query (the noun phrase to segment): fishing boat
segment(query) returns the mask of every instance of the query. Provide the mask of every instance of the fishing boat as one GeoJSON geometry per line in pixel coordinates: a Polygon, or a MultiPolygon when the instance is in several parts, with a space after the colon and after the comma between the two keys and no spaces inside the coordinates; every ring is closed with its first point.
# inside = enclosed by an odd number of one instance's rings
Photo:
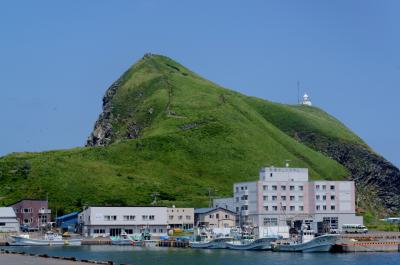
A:
{"type": "Polygon", "coordinates": [[[43,238],[34,239],[29,237],[29,235],[23,235],[11,236],[12,241],[8,243],[11,245],[18,246],[42,246],[63,245],[81,245],[81,239],[79,238],[73,238],[63,239],[62,235],[61,235],[50,231],[45,234],[43,238]]]}
{"type": "Polygon", "coordinates": [[[132,245],[132,239],[128,237],[128,234],[126,232],[122,232],[120,236],[115,237],[111,237],[111,244],[114,245],[132,245]]]}
{"type": "Polygon", "coordinates": [[[280,252],[329,252],[336,243],[338,235],[334,234],[328,234],[315,237],[314,232],[311,230],[307,231],[303,231],[301,237],[301,241],[290,241],[286,240],[278,241],[273,244],[273,250],[280,252]]]}
{"type": "Polygon", "coordinates": [[[227,242],[229,242],[233,240],[233,238],[231,237],[219,237],[221,238],[216,238],[209,240],[206,241],[190,242],[190,246],[193,248],[199,248],[206,249],[204,248],[211,249],[223,249],[227,248],[227,242]]]}
{"type": "Polygon", "coordinates": [[[250,239],[239,240],[241,241],[226,242],[226,245],[228,249],[239,250],[271,250],[272,248],[272,243],[276,241],[278,239],[275,237],[270,237],[266,238],[250,239]]]}

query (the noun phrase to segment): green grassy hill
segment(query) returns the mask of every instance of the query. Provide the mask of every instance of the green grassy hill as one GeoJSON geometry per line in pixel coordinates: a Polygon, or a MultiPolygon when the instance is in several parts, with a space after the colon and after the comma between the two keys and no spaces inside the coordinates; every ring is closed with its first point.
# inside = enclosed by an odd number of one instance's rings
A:
{"type": "Polygon", "coordinates": [[[199,76],[167,57],[156,55],[146,55],[128,70],[107,91],[103,101],[103,110],[88,141],[87,147],[38,153],[16,153],[0,158],[0,195],[3,205],[24,197],[43,198],[48,194],[51,207],[59,213],[78,209],[84,205],[97,204],[117,205],[150,204],[152,192],[160,193],[160,204],[198,207],[207,205],[208,187],[214,187],[216,196],[231,196],[232,184],[239,181],[256,180],[259,168],[268,165],[283,166],[286,159],[290,160],[291,166],[308,167],[312,179],[352,179],[355,174],[345,163],[322,148],[332,142],[356,146],[373,154],[365,143],[336,119],[315,107],[284,105],[246,96],[219,86],[199,76]],[[308,137],[311,133],[315,141],[308,137]]]}

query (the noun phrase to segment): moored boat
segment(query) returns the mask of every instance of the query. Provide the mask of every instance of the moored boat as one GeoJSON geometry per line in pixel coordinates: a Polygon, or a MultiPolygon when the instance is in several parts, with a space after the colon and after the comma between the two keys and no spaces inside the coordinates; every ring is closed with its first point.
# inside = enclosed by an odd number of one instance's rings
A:
{"type": "Polygon", "coordinates": [[[280,252],[329,252],[336,243],[338,235],[330,234],[322,235],[314,238],[308,241],[299,242],[283,241],[278,242],[273,245],[273,250],[280,252]]]}
{"type": "Polygon", "coordinates": [[[272,237],[268,238],[248,239],[244,240],[231,242],[226,242],[226,245],[228,249],[239,250],[271,250],[272,248],[272,243],[276,241],[278,239],[275,237],[272,237]]]}
{"type": "Polygon", "coordinates": [[[208,241],[190,242],[190,246],[193,248],[198,248],[219,249],[223,249],[227,248],[227,242],[229,242],[233,240],[233,238],[231,237],[219,237],[221,238],[216,238],[208,241]]]}
{"type": "Polygon", "coordinates": [[[47,232],[44,237],[44,238],[33,239],[26,235],[23,235],[11,236],[12,241],[8,243],[11,245],[18,246],[42,246],[63,245],[81,245],[81,239],[79,238],[66,238],[64,239],[61,235],[51,232],[47,232]]]}

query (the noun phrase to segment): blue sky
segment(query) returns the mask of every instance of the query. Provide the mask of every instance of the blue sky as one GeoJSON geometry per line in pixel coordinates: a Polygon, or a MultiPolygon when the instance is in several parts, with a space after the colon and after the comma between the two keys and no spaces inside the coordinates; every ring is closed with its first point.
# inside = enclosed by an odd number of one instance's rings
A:
{"type": "Polygon", "coordinates": [[[83,146],[101,110],[101,99],[108,86],[146,52],[164,54],[178,61],[201,75],[222,85],[246,94],[284,103],[295,103],[297,98],[296,81],[300,81],[302,91],[309,93],[314,104],[334,115],[359,135],[374,149],[396,165],[400,166],[399,114],[400,84],[400,1],[351,1],[347,0],[327,1],[189,1],[66,1],[40,1],[1,1],[0,6],[0,84],[1,99],[0,110],[0,156],[15,151],[38,151],[83,146]]]}

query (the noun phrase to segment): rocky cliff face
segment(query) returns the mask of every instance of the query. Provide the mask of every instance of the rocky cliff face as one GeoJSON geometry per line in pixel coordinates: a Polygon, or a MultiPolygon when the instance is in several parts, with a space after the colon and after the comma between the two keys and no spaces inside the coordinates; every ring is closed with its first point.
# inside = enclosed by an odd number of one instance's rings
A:
{"type": "Polygon", "coordinates": [[[111,142],[113,135],[113,128],[112,123],[113,115],[111,110],[112,104],[112,98],[116,93],[121,83],[121,79],[116,80],[107,90],[103,98],[103,104],[102,108],[103,110],[95,124],[94,129],[90,136],[89,136],[87,141],[86,146],[103,146],[108,144],[111,142]]]}
{"type": "Polygon", "coordinates": [[[357,197],[361,206],[377,208],[374,206],[384,205],[388,213],[395,213],[399,211],[400,207],[400,173],[399,169],[382,157],[376,154],[367,148],[360,145],[329,139],[317,134],[309,132],[299,132],[292,134],[296,139],[316,150],[318,150],[342,164],[350,171],[352,180],[355,180],[359,196],[357,197]],[[366,203],[373,204],[375,205],[366,205],[366,203]]]}

